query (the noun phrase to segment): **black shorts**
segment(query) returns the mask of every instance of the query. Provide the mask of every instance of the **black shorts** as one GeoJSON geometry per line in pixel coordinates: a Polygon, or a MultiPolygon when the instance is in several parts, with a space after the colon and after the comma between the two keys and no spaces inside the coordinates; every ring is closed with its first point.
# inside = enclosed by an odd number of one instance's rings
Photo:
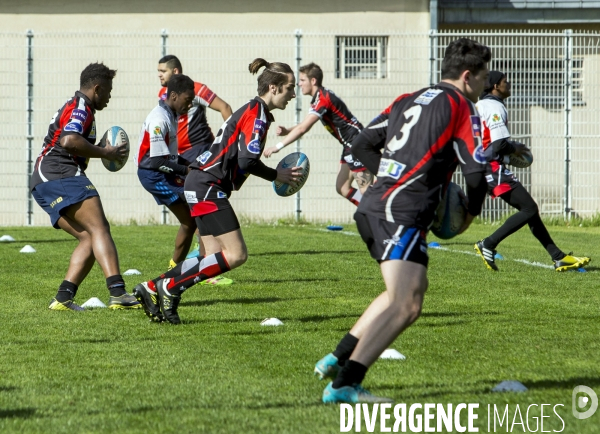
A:
{"type": "Polygon", "coordinates": [[[359,172],[367,170],[365,166],[361,162],[354,158],[351,152],[351,148],[348,146],[344,146],[343,151],[340,158],[340,164],[347,164],[351,172],[359,172]]]}
{"type": "Polygon", "coordinates": [[[356,212],[354,218],[357,224],[357,228],[371,255],[376,261],[381,262],[389,260],[401,260],[414,262],[428,267],[428,258],[426,236],[426,231],[416,226],[400,225],[386,221],[370,215],[364,214],[360,212],[356,212]]]}
{"type": "Polygon", "coordinates": [[[240,229],[240,225],[236,215],[232,208],[228,208],[200,216],[194,218],[195,219],[200,235],[205,236],[211,235],[216,237],[240,229]]]}
{"type": "Polygon", "coordinates": [[[223,190],[214,176],[200,170],[192,169],[188,175],[186,176],[184,190],[185,199],[189,206],[192,217],[197,217],[212,213],[226,209],[231,209],[232,207],[228,199],[228,194],[223,190]]]}
{"type": "Polygon", "coordinates": [[[184,159],[190,163],[190,164],[196,162],[197,158],[203,153],[209,149],[212,143],[213,142],[206,142],[208,143],[198,144],[193,146],[181,154],[180,157],[184,159]]]}
{"type": "Polygon", "coordinates": [[[514,174],[504,165],[502,165],[495,161],[494,161],[487,165],[486,172],[486,180],[488,184],[488,194],[493,198],[497,197],[512,190],[517,186],[521,184],[514,174]]]}

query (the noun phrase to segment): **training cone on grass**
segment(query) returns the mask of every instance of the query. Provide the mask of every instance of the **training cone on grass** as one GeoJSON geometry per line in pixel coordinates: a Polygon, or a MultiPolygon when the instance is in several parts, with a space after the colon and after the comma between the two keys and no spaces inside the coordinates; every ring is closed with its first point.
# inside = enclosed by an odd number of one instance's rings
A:
{"type": "Polygon", "coordinates": [[[261,322],[261,326],[279,326],[283,325],[283,322],[280,320],[276,318],[267,318],[261,322]]]}
{"type": "Polygon", "coordinates": [[[15,240],[12,236],[8,235],[4,235],[0,237],[0,242],[14,242],[15,240]]]}
{"type": "Polygon", "coordinates": [[[88,309],[99,308],[104,308],[108,307],[97,297],[93,297],[91,298],[81,305],[81,307],[88,309]]]}
{"type": "Polygon", "coordinates": [[[380,356],[381,359],[406,360],[406,357],[395,349],[387,348],[380,356]]]}
{"type": "Polygon", "coordinates": [[[528,390],[527,387],[518,381],[512,380],[505,380],[495,386],[492,390],[494,392],[524,392],[528,390]]]}
{"type": "Polygon", "coordinates": [[[139,270],[135,269],[128,269],[122,274],[125,275],[140,275],[142,274],[139,270]]]}
{"type": "Polygon", "coordinates": [[[22,253],[35,253],[36,251],[33,247],[29,245],[25,245],[20,251],[22,253]]]}

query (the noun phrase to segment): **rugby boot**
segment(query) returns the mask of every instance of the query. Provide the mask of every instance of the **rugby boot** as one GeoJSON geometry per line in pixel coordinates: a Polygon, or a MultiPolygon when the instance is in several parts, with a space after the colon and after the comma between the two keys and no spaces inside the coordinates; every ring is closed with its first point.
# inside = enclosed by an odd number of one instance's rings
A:
{"type": "Polygon", "coordinates": [[[51,310],[56,310],[63,311],[67,310],[76,311],[84,311],[85,309],[77,304],[72,300],[68,300],[64,302],[60,302],[55,299],[53,299],[50,304],[48,308],[51,310]]]}
{"type": "Polygon", "coordinates": [[[362,403],[390,403],[395,402],[390,398],[374,396],[359,384],[352,386],[346,386],[336,389],[332,387],[332,382],[330,382],[324,390],[322,398],[323,403],[347,403],[351,404],[362,403]]]}
{"type": "Polygon", "coordinates": [[[568,270],[577,269],[586,266],[591,260],[591,258],[585,257],[577,257],[573,256],[571,251],[570,253],[566,255],[561,259],[554,262],[554,267],[557,272],[568,271],[568,270]]]}
{"type": "Polygon", "coordinates": [[[483,260],[487,268],[494,271],[498,271],[498,267],[495,263],[496,250],[484,247],[483,240],[479,240],[474,246],[476,252],[483,260]]]}
{"type": "Polygon", "coordinates": [[[320,381],[326,378],[335,379],[338,373],[341,368],[338,363],[338,359],[331,352],[324,357],[316,363],[314,370],[314,375],[318,376],[320,381]]]}
{"type": "Polygon", "coordinates": [[[171,279],[160,279],[156,285],[160,308],[164,318],[172,324],[180,324],[181,321],[177,311],[181,296],[170,293],[167,289],[167,284],[171,279]]]}
{"type": "Polygon", "coordinates": [[[161,312],[157,297],[157,293],[150,290],[147,282],[143,282],[135,286],[133,294],[140,303],[149,319],[154,322],[161,322],[165,320],[161,312]]]}
{"type": "Polygon", "coordinates": [[[126,293],[120,296],[110,296],[108,306],[109,309],[137,309],[142,308],[142,306],[135,296],[126,293]]]}

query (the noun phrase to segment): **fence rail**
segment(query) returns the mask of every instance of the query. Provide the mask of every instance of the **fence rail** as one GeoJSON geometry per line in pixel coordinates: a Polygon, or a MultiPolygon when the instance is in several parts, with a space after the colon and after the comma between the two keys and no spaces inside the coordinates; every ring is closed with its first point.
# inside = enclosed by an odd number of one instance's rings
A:
{"type": "MultiPolygon", "coordinates": [[[[132,159],[143,121],[156,103],[159,86],[155,71],[158,59],[165,54],[176,54],[182,61],[185,73],[208,86],[235,109],[255,95],[257,79],[247,72],[247,65],[256,57],[285,62],[297,70],[299,65],[315,61],[324,70],[324,85],[337,93],[364,125],[400,94],[437,83],[444,50],[449,41],[461,36],[472,37],[491,47],[493,54],[491,68],[506,71],[512,84],[512,97],[507,100],[512,135],[532,148],[536,162],[528,169],[516,169],[516,174],[537,201],[542,215],[593,215],[600,209],[600,122],[600,33],[514,31],[369,34],[304,33],[300,30],[286,33],[213,33],[173,32],[167,29],[160,33],[102,32],[79,33],[57,32],[36,33],[35,29],[29,33],[0,33],[0,61],[4,66],[0,74],[5,86],[0,105],[0,165],[2,176],[0,225],[49,225],[47,215],[32,201],[28,191],[29,173],[53,114],[78,87],[80,71],[90,62],[101,61],[117,71],[110,105],[96,116],[99,135],[111,125],[120,125],[128,132],[132,145],[132,159]]],[[[334,185],[341,148],[323,127],[315,125],[296,146],[311,157],[311,177],[299,196],[285,199],[275,196],[269,184],[253,176],[232,199],[238,213],[256,221],[298,216],[314,221],[348,222],[352,219],[353,205],[336,194],[334,185]]],[[[119,173],[108,173],[100,163],[93,160],[87,173],[100,192],[107,217],[117,223],[169,222],[169,213],[165,214],[138,182],[133,160],[119,173]]],[[[310,98],[299,95],[295,109],[275,112],[276,125],[294,125],[307,114],[310,98]]],[[[512,211],[500,200],[486,200],[482,217],[491,222],[512,211]]],[[[214,131],[223,123],[218,113],[208,110],[208,120],[214,131]]],[[[272,127],[268,140],[273,145],[277,140],[272,127]]],[[[273,167],[281,156],[264,161],[273,167]]]]}

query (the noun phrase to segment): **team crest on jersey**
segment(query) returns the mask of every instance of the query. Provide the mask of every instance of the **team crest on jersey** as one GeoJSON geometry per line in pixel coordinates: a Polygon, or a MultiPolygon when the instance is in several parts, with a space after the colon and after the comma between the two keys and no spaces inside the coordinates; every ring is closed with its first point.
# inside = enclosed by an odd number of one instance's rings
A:
{"type": "Polygon", "coordinates": [[[266,123],[259,119],[256,119],[254,123],[253,132],[253,134],[256,134],[260,136],[264,135],[266,128],[266,123]]]}
{"type": "Polygon", "coordinates": [[[425,105],[429,105],[433,99],[443,92],[441,89],[428,89],[418,97],[415,101],[416,104],[425,105]]]}
{"type": "Polygon", "coordinates": [[[402,172],[406,166],[403,164],[394,160],[389,159],[381,158],[379,167],[377,177],[390,177],[394,179],[399,179],[402,172]]]}
{"type": "Polygon", "coordinates": [[[213,154],[209,151],[206,151],[200,155],[196,160],[201,164],[203,165],[206,164],[206,163],[211,156],[213,154]]]}
{"type": "Polygon", "coordinates": [[[497,114],[493,114],[492,119],[493,122],[497,122],[500,121],[500,116],[497,114]]]}
{"type": "Polygon", "coordinates": [[[153,131],[154,135],[161,135],[161,128],[158,126],[156,126],[153,131]]]}
{"type": "Polygon", "coordinates": [[[217,194],[217,198],[219,199],[223,199],[227,198],[227,194],[221,191],[218,191],[217,194]]]}
{"type": "Polygon", "coordinates": [[[261,144],[260,140],[256,139],[251,141],[247,144],[247,148],[250,153],[256,154],[260,154],[261,150],[261,144]]]}
{"type": "Polygon", "coordinates": [[[192,204],[198,203],[198,200],[195,191],[185,191],[184,189],[184,195],[187,203],[192,204]]]}
{"type": "Polygon", "coordinates": [[[476,147],[473,153],[473,157],[475,161],[481,164],[485,164],[487,161],[484,154],[483,146],[480,143],[480,145],[476,147]]]}

